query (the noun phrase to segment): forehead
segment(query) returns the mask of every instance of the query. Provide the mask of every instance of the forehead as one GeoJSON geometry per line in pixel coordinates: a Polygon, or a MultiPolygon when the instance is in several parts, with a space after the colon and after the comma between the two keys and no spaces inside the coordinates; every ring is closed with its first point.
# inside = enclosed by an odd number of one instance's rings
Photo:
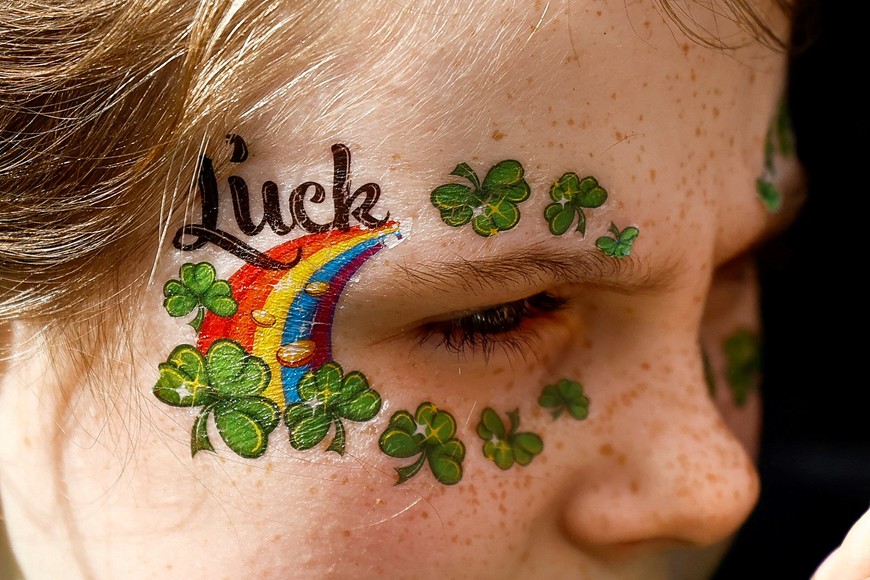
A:
{"type": "Polygon", "coordinates": [[[720,262],[749,244],[764,228],[766,216],[754,193],[755,180],[763,171],[763,140],[782,85],[783,57],[740,35],[736,27],[703,11],[695,16],[698,28],[710,28],[742,48],[728,51],[701,46],[686,38],[649,3],[582,1],[570,3],[520,3],[498,10],[485,1],[468,8],[452,2],[437,5],[410,3],[367,5],[355,13],[354,24],[338,41],[324,31],[323,42],[335,42],[329,76],[313,70],[310,86],[300,86],[293,103],[253,124],[252,159],[248,167],[290,184],[313,180],[328,184],[332,173],[330,146],[338,141],[347,144],[353,153],[352,175],[356,183],[376,182],[383,188],[382,206],[432,248],[482,250],[472,233],[445,227],[428,199],[433,187],[459,179],[449,175],[458,163],[468,163],[482,178],[490,167],[506,158],[522,162],[533,196],[521,209],[535,217],[521,221],[516,232],[501,234],[483,250],[496,252],[532,241],[547,241],[548,231],[538,223],[551,184],[566,172],[595,177],[610,194],[597,219],[641,228],[645,244],[674,256],[692,245],[720,262]],[[308,111],[302,123],[298,110],[308,111]]]}

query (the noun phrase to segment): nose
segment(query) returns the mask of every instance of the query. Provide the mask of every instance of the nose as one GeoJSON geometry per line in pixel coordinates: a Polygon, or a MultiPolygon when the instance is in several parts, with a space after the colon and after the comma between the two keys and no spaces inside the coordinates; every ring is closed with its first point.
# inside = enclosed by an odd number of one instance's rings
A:
{"type": "Polygon", "coordinates": [[[644,362],[645,370],[626,368],[621,379],[634,382],[630,387],[618,389],[610,400],[603,400],[597,417],[590,415],[590,439],[595,439],[587,453],[591,455],[571,477],[562,512],[564,528],[572,541],[586,550],[675,546],[709,546],[732,535],[746,519],[757,501],[759,484],[756,470],[746,450],[724,422],[704,386],[702,366],[698,355],[698,361],[661,359],[657,366],[644,362]],[[687,370],[678,377],[673,369],[681,367],[687,370]]]}

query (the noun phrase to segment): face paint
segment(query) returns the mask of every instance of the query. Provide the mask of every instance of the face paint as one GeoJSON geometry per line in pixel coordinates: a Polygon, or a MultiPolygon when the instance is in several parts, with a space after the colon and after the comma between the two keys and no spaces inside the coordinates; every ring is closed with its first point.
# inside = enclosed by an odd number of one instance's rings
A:
{"type": "Polygon", "coordinates": [[[540,396],[538,402],[542,407],[550,409],[554,420],[559,418],[565,411],[576,420],[584,420],[588,417],[589,400],[583,393],[583,385],[578,382],[566,379],[561,379],[556,383],[545,387],[540,396]]]}
{"type": "Polygon", "coordinates": [[[795,154],[793,131],[787,104],[784,100],[778,108],[776,117],[768,129],[765,140],[764,159],[764,174],[756,180],[756,191],[761,202],[770,213],[776,213],[782,208],[783,196],[775,184],[778,176],[776,166],[776,156],[790,157],[795,154]]]}
{"type": "Polygon", "coordinates": [[[427,460],[432,474],[438,482],[447,485],[455,485],[461,480],[463,473],[462,463],[465,456],[465,445],[455,437],[457,426],[455,419],[450,413],[439,409],[429,401],[419,405],[414,415],[404,410],[396,412],[391,418],[388,427],[381,436],[379,442],[380,448],[388,457],[403,458],[417,457],[412,464],[396,468],[398,476],[397,485],[403,483],[418,474],[427,460]]]}
{"type": "Polygon", "coordinates": [[[288,271],[266,270],[250,264],[245,265],[229,278],[228,282],[238,303],[237,313],[228,318],[206,313],[197,345],[205,353],[213,340],[230,337],[254,355],[266,361],[270,368],[272,380],[265,394],[282,407],[302,400],[296,386],[304,375],[333,360],[331,338],[332,320],[341,294],[347,283],[363,264],[388,245],[402,238],[397,223],[391,222],[376,229],[352,228],[348,230],[305,236],[278,246],[267,252],[268,257],[280,261],[287,256],[299,256],[298,264],[288,271]]]}
{"type": "MultiPolygon", "coordinates": [[[[250,213],[250,194],[246,182],[239,176],[230,176],[227,181],[232,198],[236,225],[246,236],[257,236],[267,224],[275,234],[281,236],[289,234],[296,226],[309,233],[323,233],[333,230],[345,231],[350,228],[351,216],[364,228],[379,228],[388,222],[389,214],[380,219],[373,216],[372,212],[380,197],[380,186],[375,183],[366,183],[351,194],[351,150],[344,144],[333,144],[332,149],[334,172],[331,201],[333,205],[333,220],[328,223],[316,223],[309,217],[305,208],[307,193],[312,191],[309,202],[318,204],[327,199],[325,188],[318,183],[309,181],[298,186],[288,195],[291,214],[289,221],[282,215],[278,185],[268,180],[262,185],[263,216],[259,223],[255,223],[250,213]]],[[[259,268],[273,270],[286,270],[295,266],[300,257],[296,255],[277,260],[264,254],[233,235],[219,228],[219,205],[218,184],[212,161],[208,156],[200,158],[200,170],[197,183],[201,205],[201,222],[196,224],[188,224],[177,230],[173,240],[174,247],[183,251],[193,251],[211,243],[259,268]],[[192,236],[192,241],[184,241],[192,236]]],[[[227,142],[232,146],[231,161],[241,163],[248,159],[248,147],[239,135],[228,135],[227,142]]]]}
{"type": "Polygon", "coordinates": [[[209,416],[213,414],[219,434],[230,449],[244,458],[257,458],[265,452],[268,442],[268,436],[278,424],[280,412],[274,401],[261,396],[269,382],[271,372],[263,360],[252,356],[236,342],[223,339],[213,343],[205,355],[192,345],[181,345],[175,348],[164,363],[159,364],[160,376],[153,389],[155,396],[166,404],[182,407],[203,407],[194,421],[191,437],[191,456],[202,450],[214,451],[207,429],[209,416]]]}
{"type": "MultiPolygon", "coordinates": [[[[299,197],[291,196],[294,224],[283,228],[271,181],[263,185],[264,217],[258,225],[252,223],[245,182],[232,175],[228,181],[237,223],[245,235],[257,235],[267,223],[276,234],[283,235],[295,225],[313,233],[261,252],[217,228],[218,208],[217,184],[209,158],[203,158],[199,184],[203,203],[203,224],[181,228],[175,240],[192,233],[200,237],[179,249],[190,251],[211,242],[248,262],[226,280],[218,280],[215,269],[209,262],[183,264],[178,277],[164,284],[164,308],[172,318],[197,313],[189,323],[198,334],[196,345],[184,344],[175,348],[159,369],[160,374],[152,393],[168,405],[201,409],[194,422],[191,437],[191,455],[203,450],[215,451],[209,436],[209,418],[213,416],[218,433],[231,450],[244,458],[256,458],[266,452],[269,434],[277,427],[283,412],[292,448],[305,451],[319,445],[333,431],[327,450],[344,454],[347,438],[344,421],[362,422],[372,420],[381,409],[381,397],[359,370],[346,373],[332,355],[332,320],[343,289],[363,264],[381,250],[401,239],[398,223],[373,219],[369,213],[381,192],[376,184],[366,184],[349,196],[350,151],[340,144],[333,147],[335,174],[333,193],[335,216],[329,225],[312,224],[305,214],[299,197]],[[349,216],[355,217],[363,226],[349,227],[349,216]],[[359,208],[351,209],[355,199],[366,196],[359,208]],[[195,232],[197,226],[205,229],[201,235],[195,232]]],[[[248,156],[247,146],[239,136],[229,135],[233,162],[243,162],[248,156]]],[[[296,189],[301,192],[320,185],[307,183],[296,189]]]]}
{"type": "Polygon", "coordinates": [[[550,187],[550,196],[554,202],[545,207],[544,216],[549,224],[550,233],[559,236],[565,234],[573,224],[576,216],[578,220],[576,231],[585,236],[586,228],[586,218],[583,208],[598,208],[607,200],[607,190],[600,186],[595,178],[590,176],[580,179],[576,172],[565,173],[550,187]]]}
{"type": "Polygon", "coordinates": [[[327,450],[336,452],[340,455],[344,454],[346,437],[342,419],[359,422],[369,421],[375,417],[381,408],[381,396],[369,386],[368,380],[361,372],[354,371],[344,375],[341,366],[334,362],[329,362],[320,367],[316,372],[310,372],[303,376],[298,385],[298,391],[301,401],[288,406],[285,415],[285,423],[289,430],[290,443],[297,450],[311,449],[322,441],[327,435],[332,424],[335,426],[335,434],[327,450]]]}
{"type": "Polygon", "coordinates": [[[520,422],[518,409],[507,413],[510,424],[508,430],[495,410],[487,408],[483,411],[477,430],[479,437],[484,440],[483,449],[484,456],[503,470],[510,469],[516,461],[517,465],[526,466],[532,461],[534,457],[543,451],[543,440],[536,434],[527,432],[517,433],[520,422]]]}
{"type": "Polygon", "coordinates": [[[228,283],[222,280],[216,280],[216,271],[210,263],[203,262],[196,264],[188,263],[181,266],[179,273],[179,280],[170,280],[164,286],[164,307],[170,316],[175,317],[186,316],[196,308],[196,317],[188,323],[198,333],[207,311],[221,317],[229,317],[236,313],[238,305],[232,295],[232,291],[228,283]]]}
{"type": "Polygon", "coordinates": [[[727,361],[726,375],[734,403],[739,406],[743,406],[746,402],[749,394],[756,386],[760,377],[761,365],[761,343],[759,335],[746,329],[740,329],[727,338],[723,344],[727,361]]]}
{"type": "Polygon", "coordinates": [[[524,178],[524,170],[520,162],[513,160],[504,160],[493,166],[488,172],[482,183],[477,175],[467,163],[460,163],[450,174],[467,179],[473,187],[455,183],[443,184],[431,192],[430,201],[440,211],[443,221],[449,226],[460,227],[470,222],[474,231],[480,236],[488,237],[515,227],[521,218],[518,204],[528,199],[530,195],[530,188],[524,178]]]}
{"type": "Polygon", "coordinates": [[[633,244],[639,235],[639,229],[632,226],[628,227],[621,231],[617,228],[615,224],[611,223],[609,230],[614,237],[603,236],[596,239],[596,247],[604,254],[609,257],[622,258],[630,256],[633,244]]]}

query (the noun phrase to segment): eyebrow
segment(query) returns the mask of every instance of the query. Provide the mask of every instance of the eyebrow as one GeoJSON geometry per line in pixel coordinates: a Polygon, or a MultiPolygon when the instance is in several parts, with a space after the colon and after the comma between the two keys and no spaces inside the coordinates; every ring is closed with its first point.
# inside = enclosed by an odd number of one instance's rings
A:
{"type": "Polygon", "coordinates": [[[676,262],[670,262],[659,268],[654,269],[645,261],[634,256],[620,259],[606,256],[597,250],[559,251],[544,244],[538,244],[519,250],[490,257],[449,261],[431,261],[413,265],[394,265],[398,275],[412,287],[427,286],[437,291],[450,292],[460,288],[475,293],[507,286],[538,286],[555,283],[605,289],[627,294],[654,293],[672,284],[676,276],[676,262]]]}

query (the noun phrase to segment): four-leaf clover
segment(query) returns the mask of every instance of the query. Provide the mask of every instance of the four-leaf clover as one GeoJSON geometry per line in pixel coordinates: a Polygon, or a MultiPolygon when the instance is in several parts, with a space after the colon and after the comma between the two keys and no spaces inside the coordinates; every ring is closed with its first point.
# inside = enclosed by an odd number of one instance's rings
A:
{"type": "Polygon", "coordinates": [[[736,405],[741,406],[745,404],[749,393],[755,386],[761,371],[761,346],[759,336],[755,333],[746,329],[742,329],[737,331],[724,341],[724,348],[727,361],[726,375],[732,394],[733,399],[736,405]]]}
{"type": "Polygon", "coordinates": [[[370,387],[367,378],[359,371],[353,371],[345,375],[339,363],[332,361],[323,365],[316,371],[306,373],[298,382],[298,391],[301,401],[288,406],[285,412],[284,420],[290,432],[289,436],[291,445],[298,450],[308,450],[319,444],[327,435],[331,425],[335,424],[335,435],[327,449],[341,455],[345,452],[346,436],[341,419],[360,422],[368,421],[374,418],[380,410],[382,401],[380,395],[370,387]]]}
{"type": "Polygon", "coordinates": [[[198,333],[206,313],[206,309],[221,317],[230,317],[236,313],[238,306],[232,295],[232,290],[229,284],[223,280],[216,280],[216,271],[210,263],[202,262],[197,264],[189,263],[182,265],[179,271],[179,280],[169,280],[164,286],[163,291],[165,299],[164,306],[170,316],[179,317],[189,314],[196,307],[197,313],[194,319],[189,323],[198,333]]]}
{"type": "Polygon", "coordinates": [[[586,230],[586,217],[582,208],[598,208],[607,200],[607,191],[599,185],[594,177],[586,177],[581,180],[576,173],[568,172],[554,182],[550,190],[550,195],[554,202],[548,205],[545,209],[544,215],[549,224],[549,229],[553,235],[563,235],[569,230],[573,223],[576,215],[578,219],[577,231],[584,235],[586,230]]]}
{"type": "Polygon", "coordinates": [[[261,359],[246,352],[242,346],[230,339],[220,339],[213,343],[204,357],[193,345],[180,345],[173,350],[166,361],[158,366],[160,375],[153,389],[154,395],[165,404],[181,407],[203,407],[194,423],[191,439],[191,456],[202,450],[215,451],[208,437],[208,416],[213,413],[218,432],[229,448],[242,457],[253,458],[261,456],[267,448],[268,436],[276,427],[280,418],[278,406],[271,400],[261,396],[272,378],[269,366],[261,359]]]}
{"type": "Polygon", "coordinates": [[[599,237],[596,241],[596,246],[607,256],[619,258],[624,258],[631,255],[633,243],[639,235],[638,228],[631,226],[620,231],[612,222],[609,231],[613,234],[613,238],[606,236],[599,237]]]}
{"type": "Polygon", "coordinates": [[[504,160],[493,166],[488,172],[482,184],[476,174],[467,163],[459,163],[451,174],[468,180],[473,186],[451,183],[442,185],[433,190],[430,197],[431,202],[440,212],[443,220],[448,226],[459,227],[471,222],[473,230],[481,236],[488,237],[516,226],[520,218],[519,204],[530,197],[530,188],[524,178],[524,169],[517,160],[504,160]]]}
{"type": "Polygon", "coordinates": [[[578,382],[566,379],[561,379],[557,383],[545,386],[538,401],[541,406],[552,409],[553,418],[557,419],[566,409],[572,417],[578,420],[586,419],[588,415],[589,399],[583,394],[583,385],[578,382]]]}
{"type": "Polygon", "coordinates": [[[495,463],[501,470],[508,470],[515,462],[522,466],[528,465],[536,455],[543,451],[543,440],[536,434],[527,432],[517,433],[520,421],[517,409],[507,413],[510,423],[510,428],[506,430],[501,418],[493,409],[487,407],[483,412],[477,430],[478,435],[484,440],[483,451],[485,457],[495,463]]]}
{"type": "Polygon", "coordinates": [[[388,427],[381,436],[379,442],[381,450],[390,457],[407,458],[418,456],[416,461],[410,465],[396,468],[399,477],[397,484],[403,483],[418,473],[427,460],[432,473],[437,481],[446,485],[454,485],[462,479],[462,464],[465,454],[464,444],[455,437],[457,425],[453,416],[446,412],[440,410],[430,402],[423,402],[417,409],[414,415],[404,410],[396,412],[391,418],[388,427]]]}

